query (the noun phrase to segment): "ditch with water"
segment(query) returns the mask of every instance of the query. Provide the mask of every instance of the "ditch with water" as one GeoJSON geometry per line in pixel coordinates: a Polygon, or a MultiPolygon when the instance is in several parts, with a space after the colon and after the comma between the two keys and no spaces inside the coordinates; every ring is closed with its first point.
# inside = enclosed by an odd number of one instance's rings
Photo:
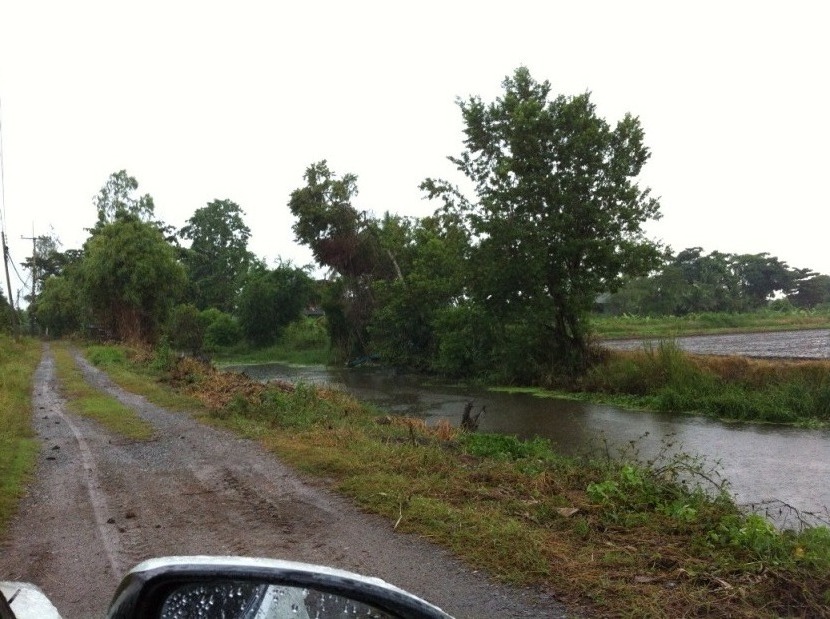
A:
{"type": "Polygon", "coordinates": [[[280,379],[327,385],[339,388],[389,413],[422,417],[431,425],[443,419],[458,427],[466,402],[474,401],[474,414],[486,407],[478,431],[516,435],[521,438],[543,437],[549,439],[557,450],[567,455],[632,453],[633,448],[643,461],[655,457],[670,443],[670,452],[684,452],[703,457],[729,481],[730,489],[740,504],[754,507],[784,527],[798,527],[798,516],[788,506],[795,508],[810,522],[816,522],[809,514],[817,514],[826,521],[830,504],[830,431],[751,424],[726,423],[690,415],[645,412],[555,398],[543,398],[525,393],[508,393],[429,382],[426,378],[379,368],[343,369],[319,366],[296,367],[279,364],[228,366],[258,380],[280,379]]]}

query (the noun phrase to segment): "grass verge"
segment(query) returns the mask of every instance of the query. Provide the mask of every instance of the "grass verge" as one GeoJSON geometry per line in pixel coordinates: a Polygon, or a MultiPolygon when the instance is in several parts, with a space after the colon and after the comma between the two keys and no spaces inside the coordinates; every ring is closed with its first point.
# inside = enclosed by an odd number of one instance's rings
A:
{"type": "Polygon", "coordinates": [[[26,338],[16,340],[0,333],[0,536],[4,533],[9,520],[15,511],[25,483],[35,464],[38,448],[31,425],[32,408],[31,401],[34,372],[41,356],[40,342],[26,338]]]}
{"type": "MultiPolygon", "coordinates": [[[[523,442],[509,436],[464,434],[444,423],[432,429],[416,419],[381,416],[342,393],[303,385],[274,384],[266,386],[217,371],[184,359],[164,373],[170,384],[205,403],[209,421],[258,439],[297,468],[322,477],[365,509],[387,516],[398,530],[418,533],[448,547],[472,565],[510,583],[548,587],[572,605],[586,606],[590,615],[641,617],[709,616],[724,617],[827,616],[830,605],[830,533],[825,527],[779,532],[760,516],[742,514],[722,487],[706,491],[688,481],[708,477],[700,462],[687,454],[659,459],[647,465],[628,458],[566,459],[553,452],[545,440],[523,442]]],[[[146,366],[136,376],[149,380],[146,366]]]]}
{"type": "Polygon", "coordinates": [[[133,411],[114,398],[90,386],[84,378],[81,371],[77,366],[66,343],[57,343],[52,346],[57,371],[69,408],[75,412],[93,419],[112,431],[133,440],[148,440],[153,436],[152,425],[144,421],[133,411]]]}

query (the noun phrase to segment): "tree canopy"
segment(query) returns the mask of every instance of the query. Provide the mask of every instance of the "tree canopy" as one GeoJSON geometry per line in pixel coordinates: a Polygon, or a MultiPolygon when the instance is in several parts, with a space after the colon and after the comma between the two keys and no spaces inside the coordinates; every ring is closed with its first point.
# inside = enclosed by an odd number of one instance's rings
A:
{"type": "Polygon", "coordinates": [[[450,159],[473,184],[476,196],[470,199],[449,182],[429,179],[422,185],[431,197],[443,197],[445,208],[465,222],[472,240],[467,268],[467,288],[471,301],[481,306],[505,335],[522,340],[528,360],[543,368],[575,368],[584,364],[587,342],[585,317],[599,293],[616,290],[627,277],[645,273],[658,264],[659,248],[643,236],[642,225],[650,219],[659,217],[659,203],[636,180],[649,156],[639,119],[628,114],[613,127],[597,115],[589,94],[551,97],[551,84],[534,80],[523,66],[503,82],[504,94],[489,104],[474,96],[459,102],[465,126],[465,151],[450,159]]]}
{"type": "Polygon", "coordinates": [[[811,294],[808,290],[814,289],[820,276],[807,269],[794,269],[768,253],[750,254],[733,254],[714,251],[706,253],[701,246],[683,249],[675,255],[667,253],[661,266],[647,277],[635,278],[608,300],[607,307],[613,313],[628,313],[642,315],[684,315],[696,312],[738,312],[751,311],[765,307],[774,299],[786,297],[797,307],[811,307],[822,302],[822,294],[811,294]]]}
{"type": "Polygon", "coordinates": [[[176,261],[175,252],[156,226],[129,215],[125,215],[100,227],[85,243],[82,273],[85,293],[93,315],[101,327],[123,340],[153,341],[185,284],[184,268],[176,261]]]}
{"type": "Polygon", "coordinates": [[[150,221],[154,215],[154,202],[152,197],[148,194],[141,196],[134,195],[138,188],[138,183],[135,177],[129,176],[126,170],[121,170],[110,175],[105,184],[93,200],[97,213],[97,226],[102,226],[107,223],[115,221],[119,216],[130,215],[144,221],[150,221]]]}
{"type": "Polygon", "coordinates": [[[204,207],[197,209],[179,233],[181,238],[191,240],[191,247],[182,254],[194,291],[194,302],[199,309],[213,307],[229,313],[234,310],[237,295],[243,280],[255,258],[246,248],[251,234],[243,219],[244,213],[237,203],[227,200],[213,200],[204,207]]]}
{"type": "Polygon", "coordinates": [[[251,343],[262,346],[271,344],[277,339],[288,324],[301,316],[313,294],[313,281],[303,269],[284,263],[273,269],[258,269],[249,276],[240,293],[238,311],[240,325],[245,335],[251,343]]]}

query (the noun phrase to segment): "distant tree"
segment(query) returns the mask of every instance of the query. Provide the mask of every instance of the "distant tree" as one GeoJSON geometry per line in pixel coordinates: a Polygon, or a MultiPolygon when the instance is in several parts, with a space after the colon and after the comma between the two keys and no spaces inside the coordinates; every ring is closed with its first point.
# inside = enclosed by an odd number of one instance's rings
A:
{"type": "Polygon", "coordinates": [[[644,315],[683,315],[693,312],[728,312],[749,311],[764,307],[777,295],[790,293],[804,276],[802,272],[790,268],[784,263],[766,253],[756,254],[728,254],[717,251],[706,253],[699,246],[681,250],[676,256],[668,255],[663,266],[647,277],[633,280],[611,297],[607,307],[614,313],[628,312],[644,315]]]}
{"type": "Polygon", "coordinates": [[[121,215],[130,215],[148,223],[154,215],[154,201],[150,195],[136,196],[135,193],[138,188],[138,183],[135,177],[129,176],[126,170],[121,170],[110,175],[105,184],[93,200],[97,213],[97,225],[101,226],[114,221],[121,215]]]}
{"type": "MultiPolygon", "coordinates": [[[[824,304],[830,304],[830,276],[822,274],[811,273],[810,276],[801,278],[797,283],[794,291],[788,297],[792,304],[800,308],[812,308],[824,304]]],[[[804,270],[801,275],[805,275],[804,270]]]]}
{"type": "Polygon", "coordinates": [[[115,221],[99,226],[84,244],[84,259],[81,268],[86,296],[94,318],[100,325],[121,339],[154,342],[185,283],[184,269],[176,260],[174,249],[165,239],[156,225],[145,222],[130,214],[122,214],[115,221]]]}
{"type": "Polygon", "coordinates": [[[284,263],[273,269],[257,270],[249,276],[240,293],[237,311],[240,325],[245,335],[251,343],[260,346],[272,344],[281,335],[282,331],[287,325],[301,316],[313,293],[313,281],[303,269],[284,263]]]}
{"type": "Polygon", "coordinates": [[[214,307],[226,312],[233,311],[238,293],[243,279],[254,260],[254,256],[248,251],[247,246],[251,233],[242,218],[244,213],[237,204],[229,200],[214,200],[196,211],[179,233],[180,237],[191,241],[190,248],[183,253],[183,260],[195,291],[195,305],[201,309],[214,307]]]}
{"type": "Polygon", "coordinates": [[[81,294],[81,283],[78,279],[68,275],[54,275],[45,280],[43,287],[34,306],[29,308],[37,322],[47,335],[59,337],[78,332],[82,329],[87,307],[81,294]]]}
{"type": "Polygon", "coordinates": [[[731,260],[732,269],[737,276],[741,287],[742,295],[745,300],[747,308],[752,309],[763,307],[778,293],[786,294],[790,292],[795,282],[795,272],[784,263],[767,253],[751,254],[732,255],[731,260]]]}
{"type": "Polygon", "coordinates": [[[740,280],[732,268],[730,255],[715,251],[705,255],[702,247],[687,248],[678,253],[668,266],[678,268],[686,284],[681,293],[679,301],[672,314],[683,315],[693,312],[729,312],[740,311],[744,306],[742,301],[740,280]]]}
{"type": "Polygon", "coordinates": [[[642,224],[659,216],[659,203],[635,181],[650,155],[639,120],[628,114],[612,128],[599,116],[588,94],[550,99],[551,84],[536,82],[525,67],[503,81],[504,94],[489,105],[476,96],[459,102],[465,125],[465,152],[451,160],[475,186],[476,200],[470,200],[449,182],[427,179],[422,185],[430,197],[443,197],[445,208],[465,219],[473,243],[467,264],[470,299],[499,321],[504,338],[505,361],[522,358],[546,372],[555,367],[570,371],[582,369],[587,359],[587,315],[599,293],[616,290],[626,278],[648,273],[658,263],[659,249],[644,237],[642,224]]]}

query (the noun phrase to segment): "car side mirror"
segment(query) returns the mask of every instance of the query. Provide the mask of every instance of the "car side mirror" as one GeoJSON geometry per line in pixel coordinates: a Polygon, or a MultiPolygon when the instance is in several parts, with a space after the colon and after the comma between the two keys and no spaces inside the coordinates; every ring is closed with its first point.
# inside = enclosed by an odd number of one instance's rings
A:
{"type": "Polygon", "coordinates": [[[131,570],[118,587],[107,616],[112,619],[169,619],[223,617],[234,617],[240,619],[274,619],[283,617],[306,619],[354,616],[382,619],[404,618],[421,619],[452,619],[435,606],[382,580],[328,567],[279,560],[230,557],[203,557],[169,557],[145,561],[131,570]]]}

